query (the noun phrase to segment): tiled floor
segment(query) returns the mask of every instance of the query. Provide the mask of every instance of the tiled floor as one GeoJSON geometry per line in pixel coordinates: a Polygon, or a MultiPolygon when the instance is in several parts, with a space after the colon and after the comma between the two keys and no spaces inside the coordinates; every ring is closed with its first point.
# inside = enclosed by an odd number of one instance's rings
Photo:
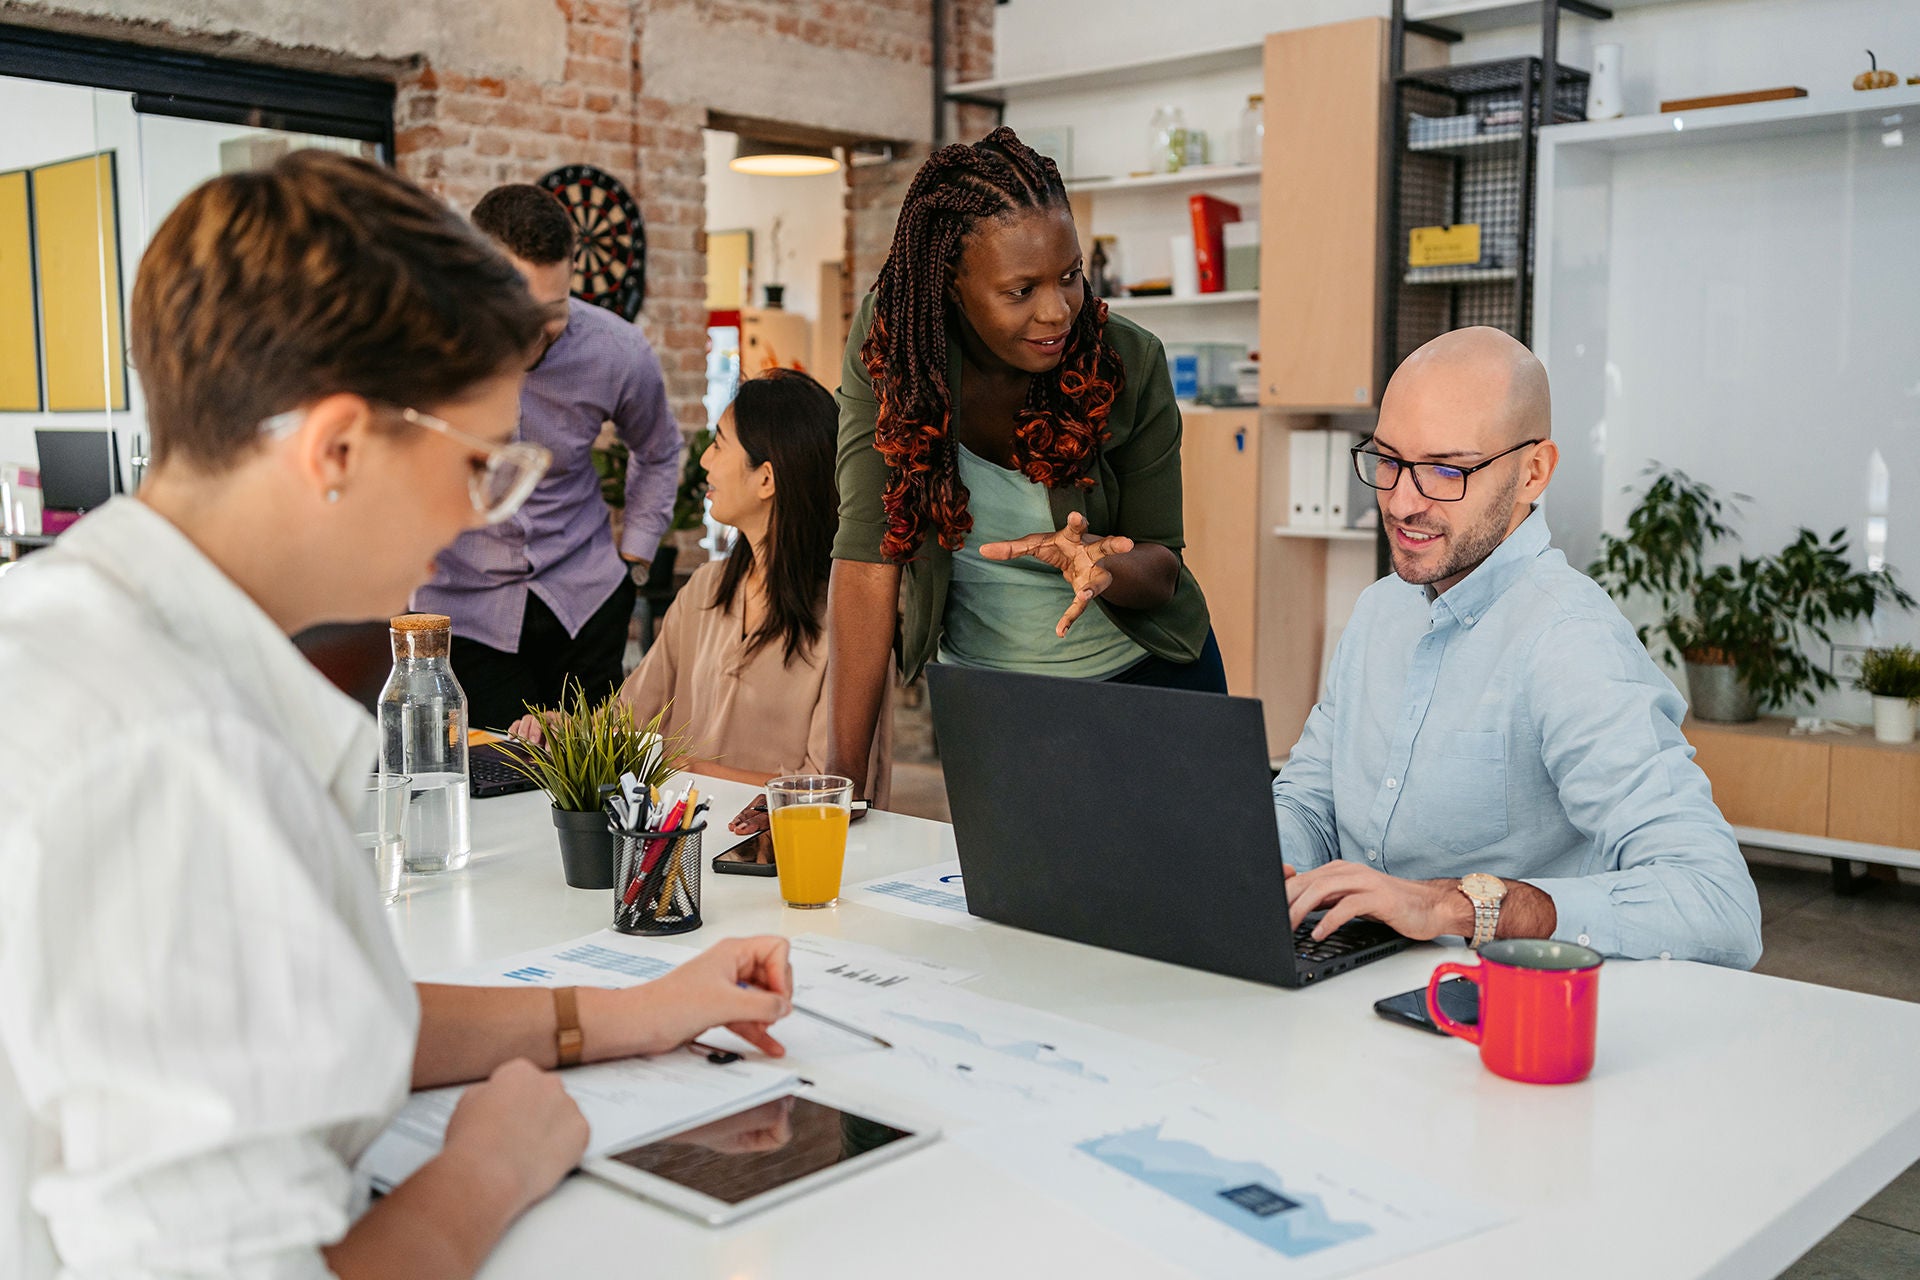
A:
{"type": "MultiPolygon", "coordinates": [[[[1920,883],[1873,881],[1853,897],[1835,894],[1826,861],[1757,849],[1747,851],[1762,903],[1765,952],[1757,972],[1911,1001],[1920,1001],[1920,883]]],[[[1782,1280],[1888,1280],[1920,1276],[1920,1165],[1913,1166],[1782,1274],[1782,1280]]],[[[939,763],[902,762],[894,767],[892,809],[945,822],[950,817],[939,763]]]]}

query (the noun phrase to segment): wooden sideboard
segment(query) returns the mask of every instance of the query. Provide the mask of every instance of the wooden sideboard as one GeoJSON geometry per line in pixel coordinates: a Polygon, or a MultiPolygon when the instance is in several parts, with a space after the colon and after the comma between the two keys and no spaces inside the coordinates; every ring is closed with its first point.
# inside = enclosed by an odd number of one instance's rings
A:
{"type": "Polygon", "coordinates": [[[1920,869],[1920,744],[1895,745],[1878,742],[1866,728],[1852,734],[1793,734],[1791,719],[1768,717],[1746,724],[1724,724],[1688,719],[1683,728],[1711,782],[1715,800],[1743,843],[1833,858],[1837,885],[1851,884],[1851,860],[1920,869]]]}

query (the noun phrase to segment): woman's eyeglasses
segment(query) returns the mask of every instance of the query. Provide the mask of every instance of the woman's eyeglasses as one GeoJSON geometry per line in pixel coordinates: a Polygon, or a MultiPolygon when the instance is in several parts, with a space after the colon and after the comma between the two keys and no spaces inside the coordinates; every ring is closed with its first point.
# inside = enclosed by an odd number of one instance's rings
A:
{"type": "MultiPolygon", "coordinates": [[[[518,440],[502,444],[484,440],[458,428],[440,418],[412,408],[393,406],[392,411],[410,424],[436,432],[486,457],[483,465],[478,465],[468,481],[471,504],[489,526],[506,520],[518,511],[551,464],[551,452],[542,446],[518,440]]],[[[262,432],[280,436],[298,428],[306,411],[295,409],[262,421],[262,432]]]]}

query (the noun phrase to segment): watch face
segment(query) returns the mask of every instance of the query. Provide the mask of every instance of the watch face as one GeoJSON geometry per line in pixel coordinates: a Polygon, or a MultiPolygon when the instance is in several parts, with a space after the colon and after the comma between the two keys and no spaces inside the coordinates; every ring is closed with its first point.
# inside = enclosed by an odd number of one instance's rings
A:
{"type": "Polygon", "coordinates": [[[1505,897],[1506,886],[1499,878],[1482,873],[1472,873],[1461,880],[1461,890],[1476,901],[1499,902],[1505,897]]]}

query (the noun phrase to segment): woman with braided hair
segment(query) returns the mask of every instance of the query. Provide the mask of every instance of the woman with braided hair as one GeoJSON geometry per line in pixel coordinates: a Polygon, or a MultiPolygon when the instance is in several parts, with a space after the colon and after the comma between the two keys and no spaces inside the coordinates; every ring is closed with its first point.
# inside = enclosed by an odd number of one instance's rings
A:
{"type": "Polygon", "coordinates": [[[834,700],[829,768],[863,784],[899,614],[902,669],[909,680],[930,660],[1024,672],[1227,692],[1202,592],[1182,563],[1181,425],[1160,341],[1094,298],[1084,276],[1077,235],[1057,167],[1003,127],[976,144],[944,146],[929,158],[906,193],[890,254],[852,327],[839,392],[839,523],[831,582],[829,637],[834,700]]]}

